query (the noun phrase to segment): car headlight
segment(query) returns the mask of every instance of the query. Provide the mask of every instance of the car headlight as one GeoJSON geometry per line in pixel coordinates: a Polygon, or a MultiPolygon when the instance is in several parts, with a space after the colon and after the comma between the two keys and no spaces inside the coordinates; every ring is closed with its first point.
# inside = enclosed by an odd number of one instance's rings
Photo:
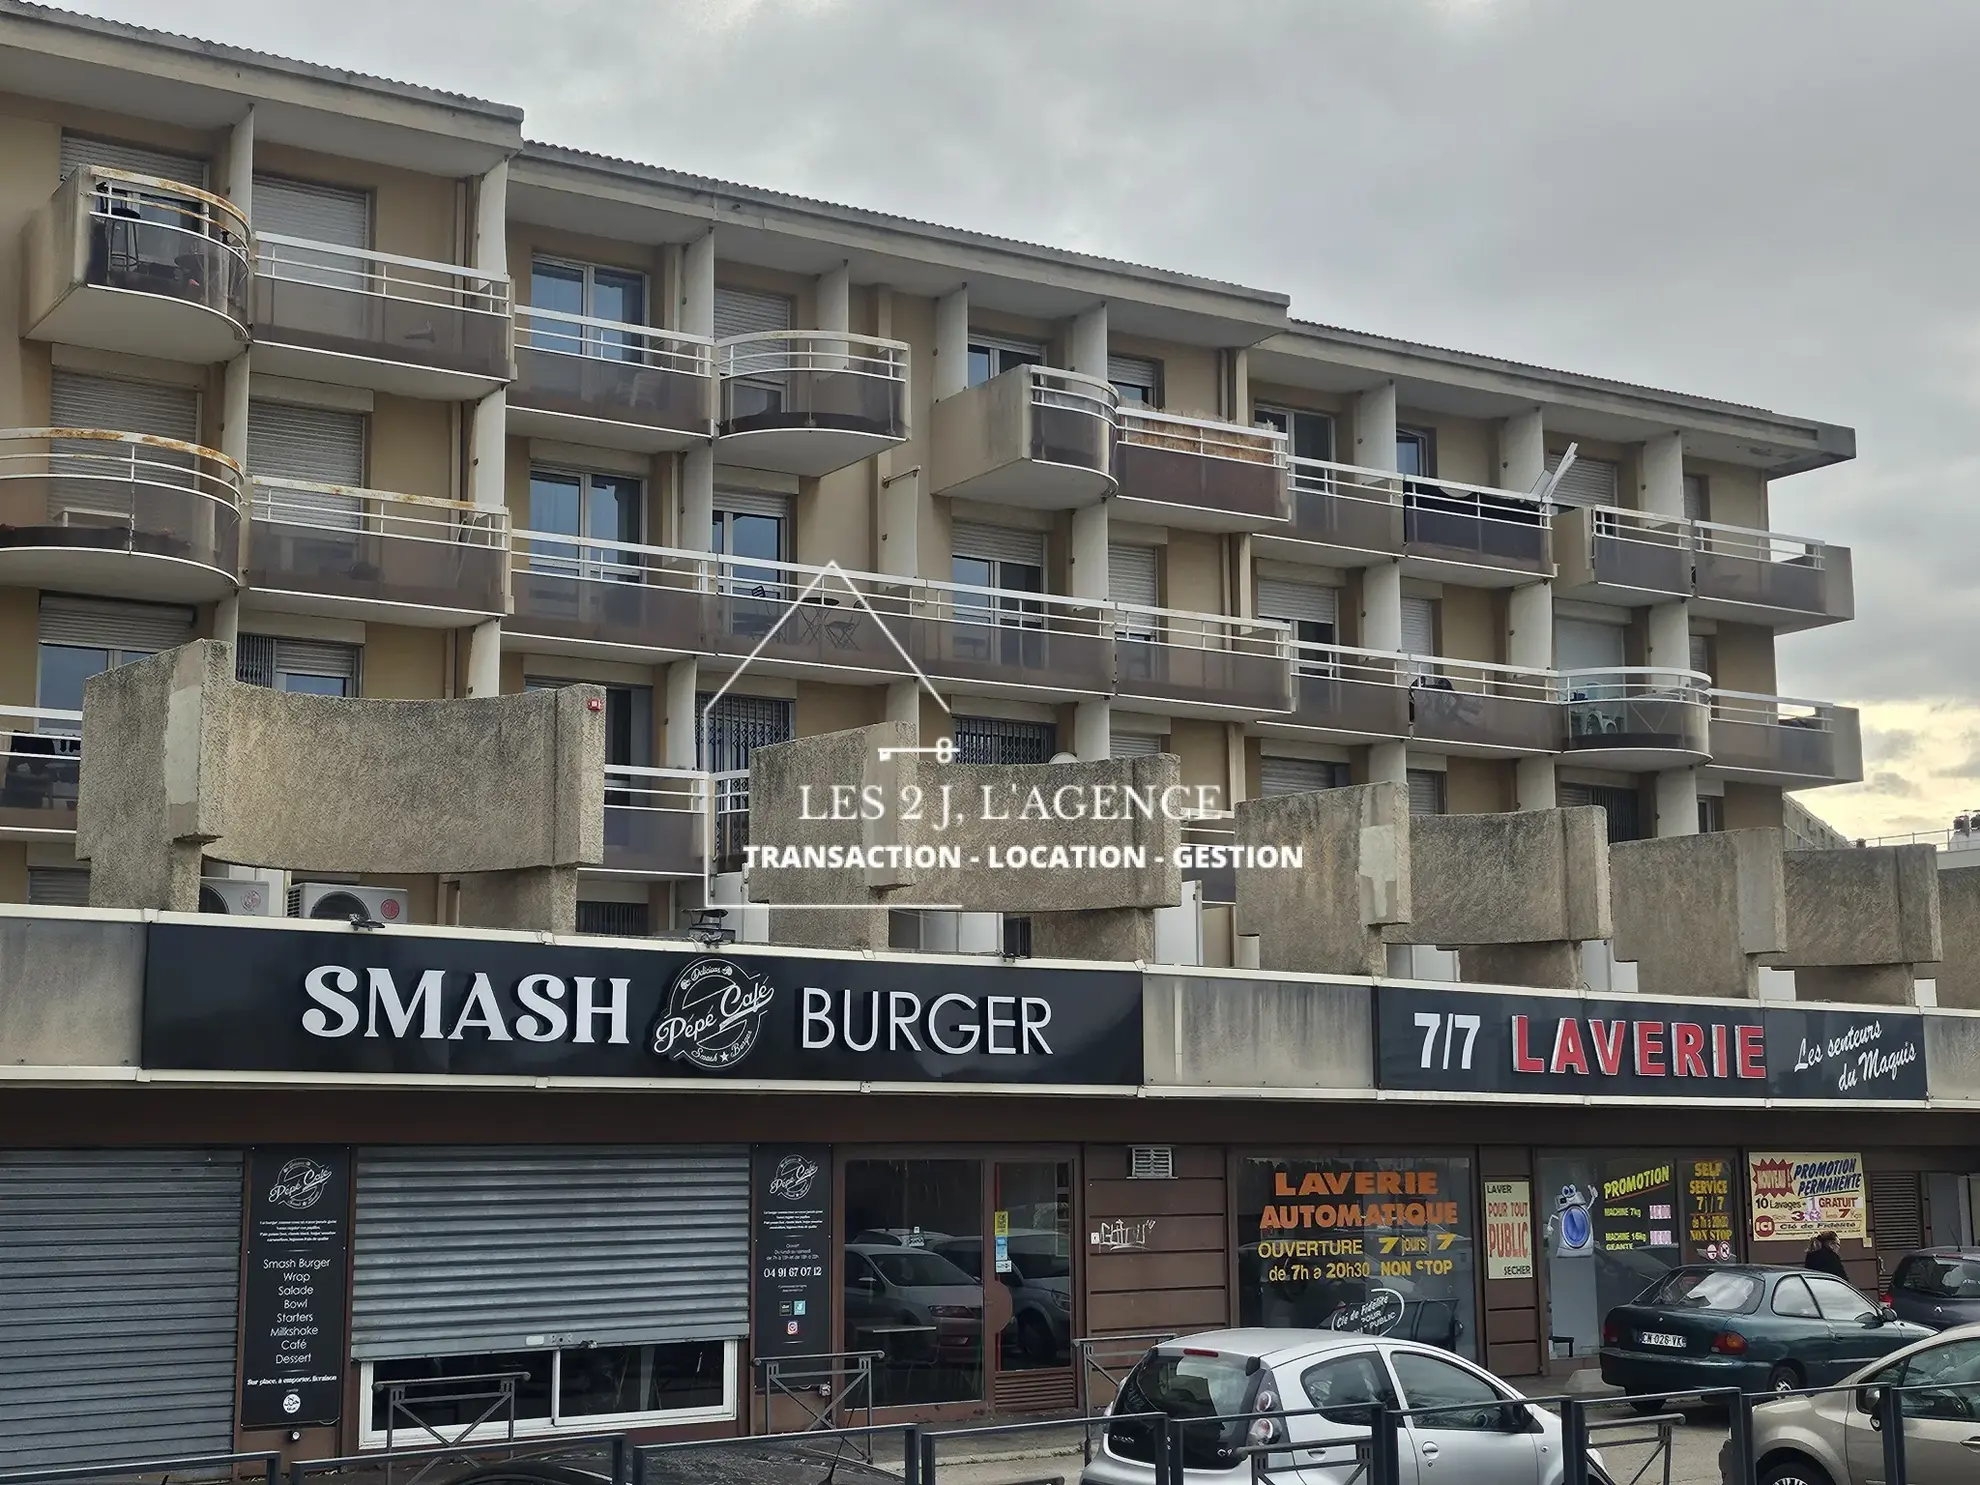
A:
{"type": "Polygon", "coordinates": [[[1051,1291],[1052,1303],[1061,1310],[1069,1311],[1072,1307],[1072,1298],[1069,1292],[1051,1291]]]}

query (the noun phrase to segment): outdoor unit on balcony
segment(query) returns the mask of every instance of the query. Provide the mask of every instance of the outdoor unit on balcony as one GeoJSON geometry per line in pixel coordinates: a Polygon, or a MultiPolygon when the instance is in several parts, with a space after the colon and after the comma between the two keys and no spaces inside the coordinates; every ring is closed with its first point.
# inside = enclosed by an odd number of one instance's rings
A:
{"type": "Polygon", "coordinates": [[[410,921],[409,894],[405,889],[356,886],[336,883],[308,882],[291,886],[288,896],[289,917],[378,924],[402,924],[410,921]]]}
{"type": "Polygon", "coordinates": [[[281,891],[278,884],[259,878],[202,878],[199,895],[199,912],[240,916],[280,916],[281,891]]]}

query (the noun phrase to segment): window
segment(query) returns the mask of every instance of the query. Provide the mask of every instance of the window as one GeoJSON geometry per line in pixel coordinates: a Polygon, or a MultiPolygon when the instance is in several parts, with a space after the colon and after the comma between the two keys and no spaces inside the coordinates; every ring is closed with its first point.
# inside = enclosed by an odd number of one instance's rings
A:
{"type": "Polygon", "coordinates": [[[1378,1406],[1398,1407],[1396,1393],[1382,1361],[1374,1352],[1363,1352],[1327,1361],[1306,1370],[1301,1376],[1301,1386],[1308,1400],[1329,1422],[1366,1425],[1370,1421],[1368,1409],[1378,1406]]]}
{"type": "MultiPolygon", "coordinates": [[[[1619,466],[1614,462],[1591,458],[1578,453],[1574,463],[1553,491],[1552,500],[1561,504],[1614,507],[1619,503],[1619,466]]],[[[1547,455],[1545,467],[1550,475],[1559,469],[1562,454],[1557,452],[1547,455]]]]}
{"type": "Polygon", "coordinates": [[[1429,431],[1397,429],[1397,470],[1404,476],[1434,477],[1434,437],[1429,431]]]}
{"type": "Polygon", "coordinates": [[[1920,1255],[1906,1260],[1899,1268],[1894,1283],[1899,1289],[1933,1298],[1972,1299],[1980,1298],[1980,1262],[1963,1258],[1920,1255]]]}
{"type": "MultiPolygon", "coordinates": [[[[641,530],[642,483],[629,476],[531,469],[529,521],[533,532],[628,545],[638,545],[641,530]]],[[[568,571],[575,566],[580,577],[636,582],[639,575],[629,553],[614,547],[581,547],[571,542],[532,541],[532,568],[568,571]]]]}
{"type": "Polygon", "coordinates": [[[1824,1319],[1841,1324],[1867,1324],[1877,1319],[1878,1308],[1852,1287],[1831,1277],[1816,1274],[1805,1277],[1824,1319]]]}
{"type": "Polygon", "coordinates": [[[1273,429],[1287,435],[1290,456],[1294,458],[1330,461],[1334,459],[1334,419],[1330,413],[1262,407],[1255,410],[1254,421],[1258,426],[1273,429]]]}
{"type": "MultiPolygon", "coordinates": [[[[1044,605],[1018,595],[1044,593],[1044,540],[1041,534],[1026,530],[957,522],[952,533],[952,581],[966,590],[990,589],[996,592],[965,591],[954,594],[956,622],[965,625],[992,625],[1036,630],[1044,628],[1044,605]]],[[[1003,655],[1004,664],[1043,664],[1043,655],[1017,651],[1003,655]]]]}
{"type": "MultiPolygon", "coordinates": [[[[785,407],[786,378],[782,371],[787,364],[785,352],[775,340],[738,346],[735,367],[742,376],[724,380],[724,418],[732,425],[781,416],[785,407]]],[[[714,336],[719,340],[792,330],[794,302],[784,295],[717,287],[713,307],[714,336]]]]}
{"type": "Polygon", "coordinates": [[[29,905],[85,907],[89,905],[89,871],[85,868],[29,867],[27,875],[27,901],[29,905]]]}
{"type": "Polygon", "coordinates": [[[1040,764],[1049,762],[1055,751],[1055,730],[1052,724],[1010,720],[999,718],[957,716],[952,719],[957,762],[968,764],[1040,764]]]}
{"type": "Polygon", "coordinates": [[[1122,405],[1139,405],[1153,409],[1161,406],[1161,362],[1148,358],[1112,355],[1108,359],[1108,377],[1122,405]]]}
{"type": "MultiPolygon", "coordinates": [[[[367,1404],[363,1445],[376,1448],[384,1442],[388,1426],[398,1438],[420,1435],[423,1427],[446,1430],[450,1438],[488,1411],[500,1383],[453,1380],[515,1373],[515,1420],[518,1433],[594,1429],[606,1423],[710,1421],[734,1417],[736,1402],[734,1343],[698,1341],[604,1346],[464,1356],[384,1360],[366,1363],[363,1384],[367,1404]],[[395,1416],[379,1383],[400,1383],[405,1389],[395,1416]]],[[[471,1438],[500,1437],[507,1431],[505,1409],[474,1429],[471,1438]]]]}
{"type": "Polygon", "coordinates": [[[1942,1387],[1946,1390],[1903,1394],[1901,1405],[1906,1416],[1944,1419],[1970,1425],[1980,1402],[1980,1341],[1969,1339],[1948,1342],[1913,1354],[1899,1367],[1885,1370],[1869,1380],[1882,1385],[1942,1387]]]}
{"type": "Polygon", "coordinates": [[[1505,1396],[1486,1379],[1444,1359],[1416,1352],[1396,1351],[1390,1356],[1406,1407],[1450,1409],[1412,1420],[1415,1428],[1428,1430],[1497,1431],[1508,1425],[1508,1409],[1505,1396]]]}
{"type": "MultiPolygon", "coordinates": [[[[39,606],[37,706],[43,710],[80,711],[87,678],[188,642],[193,638],[194,615],[189,609],[44,595],[39,606]]],[[[79,731],[79,724],[49,719],[43,724],[50,730],[79,731]]]]}
{"type": "Polygon", "coordinates": [[[1402,649],[1407,654],[1429,656],[1437,654],[1437,600],[1406,595],[1402,600],[1402,649]]]}
{"type": "MultiPolygon", "coordinates": [[[[1260,578],[1257,587],[1256,609],[1260,617],[1284,621],[1292,626],[1294,639],[1299,645],[1330,646],[1336,643],[1338,603],[1337,590],[1317,584],[1260,578]]],[[[1335,663],[1331,658],[1302,654],[1298,661],[1300,673],[1325,675],[1334,673],[1335,663]]]]}
{"type": "Polygon", "coordinates": [[[744,498],[717,491],[710,548],[719,554],[736,558],[772,562],[787,561],[788,503],[778,497],[744,498]]]}
{"type": "Polygon", "coordinates": [[[1725,830],[1724,800],[1722,796],[1710,795],[1701,795],[1698,800],[1698,829],[1701,834],[1717,833],[1725,830]]]}
{"type": "Polygon", "coordinates": [[[969,360],[968,381],[972,387],[1021,365],[1045,365],[1044,347],[1032,343],[987,336],[972,335],[968,351],[969,360]]]}
{"type": "Polygon", "coordinates": [[[984,1397],[984,1296],[980,1280],[928,1248],[949,1237],[970,1239],[981,1249],[985,1225],[983,1167],[973,1159],[849,1159],[844,1163],[843,1338],[845,1350],[878,1350],[891,1360],[874,1371],[871,1402],[878,1407],[967,1401],[984,1397]]]}
{"type": "Polygon", "coordinates": [[[332,642],[285,640],[262,635],[241,634],[236,649],[237,678],[244,683],[288,692],[350,698],[358,695],[360,648],[332,642]]]}
{"type": "Polygon", "coordinates": [[[793,701],[783,699],[729,694],[716,703],[708,693],[697,697],[696,744],[702,770],[732,776],[715,781],[716,844],[714,853],[721,871],[740,869],[748,841],[748,770],[754,749],[790,740],[794,735],[793,701]]]}
{"type": "Polygon", "coordinates": [[[1442,771],[1409,769],[1406,774],[1406,781],[1410,814],[1419,816],[1440,815],[1446,813],[1446,776],[1442,771]]]}
{"type": "Polygon", "coordinates": [[[1749,1273],[1697,1268],[1684,1268],[1670,1273],[1644,1293],[1637,1303],[1653,1307],[1744,1314],[1756,1311],[1764,1289],[1763,1280],[1749,1273]]]}
{"type": "Polygon", "coordinates": [[[1820,1313],[1806,1283],[1798,1276],[1783,1279],[1776,1288],[1772,1303],[1772,1311],[1777,1315],[1795,1318],[1818,1318],[1820,1313]]]}
{"type": "MultiPolygon", "coordinates": [[[[651,688],[607,684],[604,688],[606,700],[606,763],[608,767],[651,767],[653,758],[653,692],[651,688]]],[[[525,691],[547,690],[584,682],[569,679],[532,677],[525,680],[525,691]]]]}
{"type": "Polygon", "coordinates": [[[1318,791],[1348,786],[1349,770],[1345,763],[1265,755],[1260,758],[1260,795],[1265,798],[1318,791]]]}
{"type": "MultiPolygon", "coordinates": [[[[644,275],[585,264],[538,259],[532,264],[531,309],[632,325],[644,325],[646,318],[646,292],[644,275]]],[[[642,338],[629,331],[574,324],[542,316],[531,320],[531,345],[541,348],[614,360],[639,360],[642,338]]]]}
{"type": "Polygon", "coordinates": [[[1607,820],[1607,838],[1611,843],[1643,839],[1640,795],[1633,788],[1579,784],[1562,782],[1557,789],[1557,802],[1561,808],[1591,806],[1603,807],[1607,820]]]}

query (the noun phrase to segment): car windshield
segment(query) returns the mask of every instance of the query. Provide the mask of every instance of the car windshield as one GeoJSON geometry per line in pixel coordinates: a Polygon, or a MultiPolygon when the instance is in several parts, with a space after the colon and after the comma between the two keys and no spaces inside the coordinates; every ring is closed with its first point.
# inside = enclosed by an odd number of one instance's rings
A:
{"type": "MultiPolygon", "coordinates": [[[[1233,1453],[1244,1425],[1230,1416],[1245,1412],[1253,1379],[1250,1360],[1246,1357],[1207,1353],[1153,1351],[1144,1357],[1122,1386],[1115,1404],[1115,1414],[1163,1413],[1177,1420],[1223,1418],[1231,1421],[1179,1429],[1186,1466],[1199,1469],[1230,1469],[1240,1462],[1233,1453]]],[[[1120,1420],[1109,1428],[1110,1445],[1117,1454],[1152,1460],[1155,1435],[1149,1423],[1120,1420]]]]}
{"type": "Polygon", "coordinates": [[[1710,1311],[1729,1313],[1748,1313],[1755,1309],[1764,1288],[1762,1281],[1754,1274],[1718,1269],[1679,1269],[1653,1285],[1635,1302],[1640,1305],[1672,1309],[1710,1311]]]}
{"type": "Polygon", "coordinates": [[[1903,1280],[1904,1288],[1936,1298],[1980,1299],[1980,1263],[1970,1259],[1926,1256],[1913,1260],[1903,1280]]]}
{"type": "Polygon", "coordinates": [[[967,1273],[945,1258],[929,1252],[910,1249],[868,1249],[864,1255],[891,1285],[903,1287],[969,1286],[974,1282],[967,1273]]]}

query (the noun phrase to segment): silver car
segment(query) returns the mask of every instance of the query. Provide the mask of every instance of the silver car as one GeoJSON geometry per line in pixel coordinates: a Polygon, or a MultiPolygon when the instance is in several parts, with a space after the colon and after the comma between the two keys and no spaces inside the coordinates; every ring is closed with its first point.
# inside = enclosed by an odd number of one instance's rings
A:
{"type": "MultiPolygon", "coordinates": [[[[1094,1458],[1081,1475],[1081,1485],[1154,1485],[1160,1425],[1130,1415],[1161,1413],[1181,1422],[1186,1485],[1229,1485],[1247,1479],[1253,1456],[1262,1446],[1286,1445],[1258,1456],[1258,1468],[1277,1485],[1357,1485],[1366,1481],[1370,1407],[1452,1407],[1450,1412],[1405,1420],[1397,1442],[1402,1485],[1557,1485],[1564,1475],[1560,1421],[1481,1368],[1434,1347],[1350,1332],[1237,1328],[1164,1341],[1149,1351],[1122,1383],[1094,1458]],[[1189,1427],[1187,1421],[1249,1414],[1284,1415],[1189,1427]]],[[[1607,1485],[1599,1457],[1591,1451],[1591,1480],[1607,1485]]]]}

